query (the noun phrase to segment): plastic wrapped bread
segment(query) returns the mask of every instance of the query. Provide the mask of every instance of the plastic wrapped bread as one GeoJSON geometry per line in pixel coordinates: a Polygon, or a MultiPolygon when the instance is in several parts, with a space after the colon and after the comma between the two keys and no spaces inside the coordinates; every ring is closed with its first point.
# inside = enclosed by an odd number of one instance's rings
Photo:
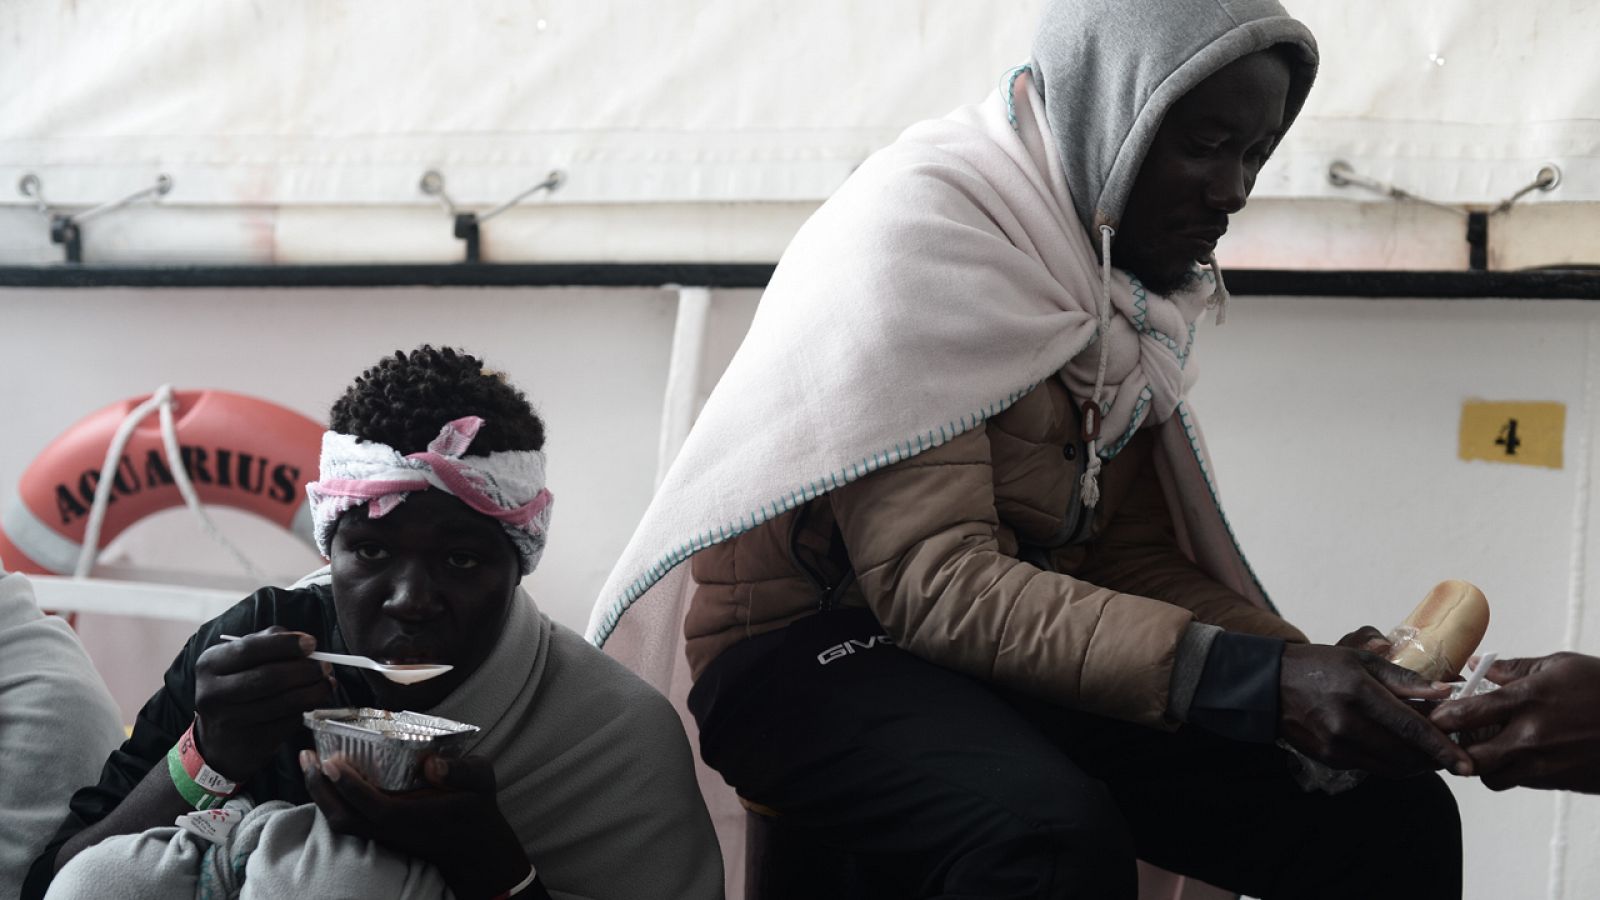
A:
{"type": "Polygon", "coordinates": [[[1414,671],[1431,680],[1444,680],[1459,674],[1483,638],[1489,623],[1489,606],[1482,591],[1466,581],[1448,580],[1436,585],[1407,618],[1387,636],[1393,648],[1388,658],[1391,662],[1414,671]]]}

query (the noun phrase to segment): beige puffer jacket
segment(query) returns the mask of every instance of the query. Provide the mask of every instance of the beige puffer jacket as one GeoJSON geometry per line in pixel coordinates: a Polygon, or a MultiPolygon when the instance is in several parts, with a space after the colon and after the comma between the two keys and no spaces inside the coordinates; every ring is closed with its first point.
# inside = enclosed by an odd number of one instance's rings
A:
{"type": "Polygon", "coordinates": [[[1084,452],[1077,411],[1064,385],[1052,378],[987,423],[935,448],[869,475],[692,558],[698,588],[684,624],[689,662],[696,677],[723,649],[831,606],[868,606],[898,645],[932,662],[1083,711],[1168,728],[1167,698],[1176,648],[1191,621],[1300,642],[1307,640],[1296,628],[1211,579],[1181,553],[1153,459],[1151,434],[1142,430],[1102,471],[1102,499],[1091,521],[1075,495],[1084,452]]]}

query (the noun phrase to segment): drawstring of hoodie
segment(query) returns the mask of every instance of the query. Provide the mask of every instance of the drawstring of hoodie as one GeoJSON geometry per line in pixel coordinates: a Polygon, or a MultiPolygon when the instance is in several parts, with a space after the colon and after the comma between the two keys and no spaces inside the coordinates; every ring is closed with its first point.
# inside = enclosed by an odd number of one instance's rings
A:
{"type": "Polygon", "coordinates": [[[1086,469],[1080,480],[1080,496],[1085,507],[1091,509],[1096,507],[1100,498],[1098,478],[1103,465],[1099,452],[1099,441],[1104,411],[1102,404],[1109,356],[1109,346],[1113,309],[1111,290],[1111,245],[1116,231],[1108,225],[1100,225],[1102,291],[1098,301],[1098,330],[1099,348],[1095,382],[1091,400],[1083,405],[1082,435],[1087,447],[1087,460],[1086,469]]]}
{"type": "Polygon", "coordinates": [[[1214,253],[1207,258],[1206,263],[1213,277],[1215,285],[1212,295],[1208,298],[1206,306],[1208,310],[1214,311],[1214,321],[1219,326],[1225,323],[1227,302],[1229,298],[1229,294],[1225,286],[1221,270],[1214,253]]]}

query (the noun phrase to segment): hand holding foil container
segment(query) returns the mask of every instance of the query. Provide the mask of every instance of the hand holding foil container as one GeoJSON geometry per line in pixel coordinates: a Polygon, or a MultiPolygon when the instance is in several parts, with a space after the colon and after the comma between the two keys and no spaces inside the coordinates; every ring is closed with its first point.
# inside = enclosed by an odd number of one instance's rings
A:
{"type": "Polygon", "coordinates": [[[421,767],[427,755],[454,757],[461,755],[468,740],[482,729],[476,726],[408,711],[391,711],[364,707],[316,710],[304,713],[303,722],[313,732],[318,755],[324,760],[341,755],[377,788],[388,791],[406,791],[426,786],[421,767]]]}

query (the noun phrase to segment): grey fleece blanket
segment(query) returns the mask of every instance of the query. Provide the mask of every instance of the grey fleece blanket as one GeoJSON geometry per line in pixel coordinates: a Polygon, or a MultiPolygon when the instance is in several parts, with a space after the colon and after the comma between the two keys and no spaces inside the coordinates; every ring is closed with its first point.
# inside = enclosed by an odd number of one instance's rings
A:
{"type": "Polygon", "coordinates": [[[440,874],[430,865],[392,852],[372,842],[334,833],[313,805],[298,806],[275,800],[252,809],[221,845],[196,838],[174,826],[111,838],[74,859],[54,882],[47,897],[106,896],[107,885],[115,885],[115,895],[123,900],[161,900],[191,896],[208,900],[270,900],[298,896],[408,900],[438,900],[452,896],[440,874]]]}
{"type": "MultiPolygon", "coordinates": [[[[500,805],[551,895],[562,900],[639,900],[653,897],[716,900],[723,896],[721,860],[709,818],[695,782],[688,743],[676,713],[662,696],[569,630],[551,622],[520,592],[502,639],[482,668],[429,713],[479,725],[485,730],[467,751],[494,761],[500,805]]],[[[316,807],[269,803],[250,813],[223,850],[207,852],[212,845],[172,827],[109,839],[73,858],[52,883],[49,898],[101,896],[110,883],[125,897],[258,897],[433,898],[449,894],[434,868],[363,840],[331,833],[316,807]]]]}
{"type": "Polygon", "coordinates": [[[119,713],[104,684],[71,629],[62,619],[42,614],[35,602],[32,588],[25,575],[0,573],[0,761],[0,898],[17,897],[29,867],[60,824],[73,790],[94,782],[105,759],[124,737],[119,713]]]}

